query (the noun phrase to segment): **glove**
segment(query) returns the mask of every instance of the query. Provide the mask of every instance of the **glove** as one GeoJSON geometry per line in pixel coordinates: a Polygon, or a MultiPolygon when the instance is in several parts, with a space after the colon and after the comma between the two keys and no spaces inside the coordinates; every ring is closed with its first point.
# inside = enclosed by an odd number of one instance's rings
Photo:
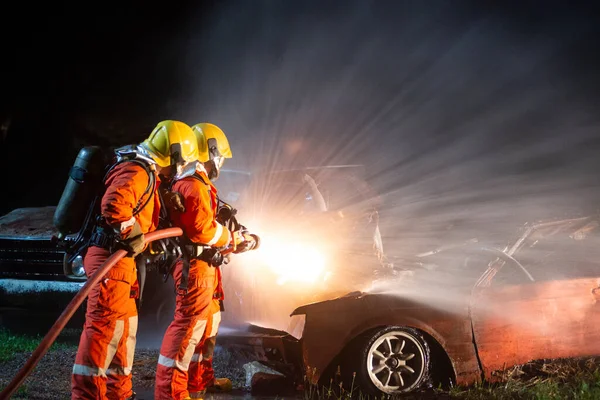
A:
{"type": "Polygon", "coordinates": [[[233,253],[237,254],[249,251],[258,248],[259,240],[258,236],[244,232],[237,231],[240,233],[238,239],[240,242],[235,245],[233,253]]]}
{"type": "Polygon", "coordinates": [[[144,251],[146,247],[145,238],[140,226],[138,222],[136,221],[127,237],[122,239],[123,246],[128,252],[128,257],[135,257],[144,251]]]}
{"type": "Polygon", "coordinates": [[[123,241],[125,248],[128,252],[128,257],[132,257],[135,258],[136,256],[144,251],[146,247],[145,238],[143,234],[134,237],[123,241]]]}
{"type": "Polygon", "coordinates": [[[239,245],[245,241],[244,233],[242,231],[238,230],[239,231],[231,231],[231,240],[230,245],[234,248],[234,252],[238,245],[239,245]]]}
{"type": "Polygon", "coordinates": [[[165,206],[171,214],[174,211],[181,212],[185,212],[185,208],[184,204],[185,200],[182,194],[178,192],[174,192],[165,190],[161,193],[165,206]]]}

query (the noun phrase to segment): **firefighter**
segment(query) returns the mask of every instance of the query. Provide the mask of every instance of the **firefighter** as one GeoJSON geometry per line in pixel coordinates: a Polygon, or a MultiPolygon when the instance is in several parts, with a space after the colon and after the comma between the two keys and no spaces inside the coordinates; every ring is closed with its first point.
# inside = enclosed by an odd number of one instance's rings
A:
{"type": "Polygon", "coordinates": [[[129,251],[128,255],[120,260],[89,293],[84,325],[72,373],[72,399],[120,399],[135,399],[135,394],[132,389],[132,371],[138,319],[135,301],[137,286],[134,257],[145,249],[144,234],[156,229],[160,208],[159,197],[156,192],[161,176],[167,176],[181,166],[198,158],[197,140],[190,126],[182,122],[167,120],[159,123],[147,139],[139,145],[126,146],[135,157],[118,163],[108,172],[104,182],[105,190],[101,200],[99,220],[91,239],[84,261],[85,272],[89,277],[103,264],[115,249],[124,248],[129,251]]]}
{"type": "Polygon", "coordinates": [[[212,366],[212,360],[216,336],[220,321],[220,303],[223,299],[219,253],[214,250],[231,245],[247,250],[249,239],[239,232],[233,232],[217,221],[217,191],[211,180],[217,179],[225,158],[232,158],[232,153],[227,139],[221,128],[209,123],[200,123],[192,127],[197,138],[200,157],[194,168],[184,172],[174,180],[171,190],[182,195],[185,212],[171,212],[172,222],[184,231],[185,253],[190,254],[190,261],[186,263],[185,257],[177,262],[173,274],[177,290],[174,318],[164,335],[157,366],[155,386],[155,399],[168,400],[201,399],[207,389],[231,390],[231,381],[226,378],[215,378],[212,366]]]}

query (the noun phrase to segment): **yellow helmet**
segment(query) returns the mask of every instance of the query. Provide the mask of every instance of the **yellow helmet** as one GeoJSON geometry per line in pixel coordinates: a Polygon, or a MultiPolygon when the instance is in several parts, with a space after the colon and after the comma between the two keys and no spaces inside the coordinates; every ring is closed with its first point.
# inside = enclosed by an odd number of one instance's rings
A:
{"type": "Polygon", "coordinates": [[[182,164],[188,162],[196,161],[199,156],[196,136],[190,126],[180,121],[166,120],[158,123],[150,135],[145,141],[140,145],[147,150],[150,155],[160,167],[167,167],[174,164],[182,164]]]}
{"type": "Polygon", "coordinates": [[[215,180],[218,176],[218,173],[224,162],[224,158],[231,158],[232,154],[227,137],[223,131],[216,125],[209,123],[199,123],[191,127],[197,139],[198,145],[199,156],[198,160],[204,163],[211,161],[214,163],[215,169],[213,177],[208,177],[215,180]]]}
{"type": "Polygon", "coordinates": [[[198,142],[199,158],[200,162],[206,162],[216,157],[220,156],[226,158],[232,158],[232,153],[226,135],[218,126],[210,123],[200,123],[192,126],[192,130],[193,130],[198,142]]]}

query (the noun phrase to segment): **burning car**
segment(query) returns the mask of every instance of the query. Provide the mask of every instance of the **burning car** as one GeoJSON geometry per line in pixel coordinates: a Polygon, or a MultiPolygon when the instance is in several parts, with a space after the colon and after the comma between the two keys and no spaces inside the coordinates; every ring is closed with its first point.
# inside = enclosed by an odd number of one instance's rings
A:
{"type": "Polygon", "coordinates": [[[482,380],[492,381],[503,379],[508,368],[533,360],[600,356],[600,246],[597,221],[593,216],[532,224],[524,227],[517,237],[503,247],[492,247],[473,240],[459,246],[417,255],[413,261],[428,259],[427,265],[438,265],[438,268],[403,271],[396,279],[330,300],[303,305],[292,312],[286,340],[297,339],[303,371],[313,384],[327,384],[338,368],[343,380],[349,385],[355,372],[355,382],[365,393],[390,394],[414,392],[432,383],[467,385],[482,380]]]}

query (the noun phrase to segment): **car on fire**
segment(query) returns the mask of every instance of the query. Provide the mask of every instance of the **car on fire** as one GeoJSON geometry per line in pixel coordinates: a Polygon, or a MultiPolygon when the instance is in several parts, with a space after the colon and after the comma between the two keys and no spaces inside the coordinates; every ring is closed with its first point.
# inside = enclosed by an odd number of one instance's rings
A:
{"type": "Polygon", "coordinates": [[[296,365],[313,384],[329,385],[329,380],[336,375],[349,387],[352,382],[367,394],[396,394],[414,392],[432,385],[468,385],[476,382],[503,380],[511,367],[535,360],[600,356],[600,248],[599,221],[594,217],[579,218],[548,221],[525,225],[512,240],[495,247],[473,239],[459,246],[450,246],[405,259],[405,265],[416,265],[428,258],[427,269],[409,268],[383,284],[333,299],[304,305],[293,310],[287,332],[265,332],[262,339],[265,347],[277,348],[285,361],[296,365]],[[275,345],[275,337],[279,337],[283,345],[275,345]]]}

